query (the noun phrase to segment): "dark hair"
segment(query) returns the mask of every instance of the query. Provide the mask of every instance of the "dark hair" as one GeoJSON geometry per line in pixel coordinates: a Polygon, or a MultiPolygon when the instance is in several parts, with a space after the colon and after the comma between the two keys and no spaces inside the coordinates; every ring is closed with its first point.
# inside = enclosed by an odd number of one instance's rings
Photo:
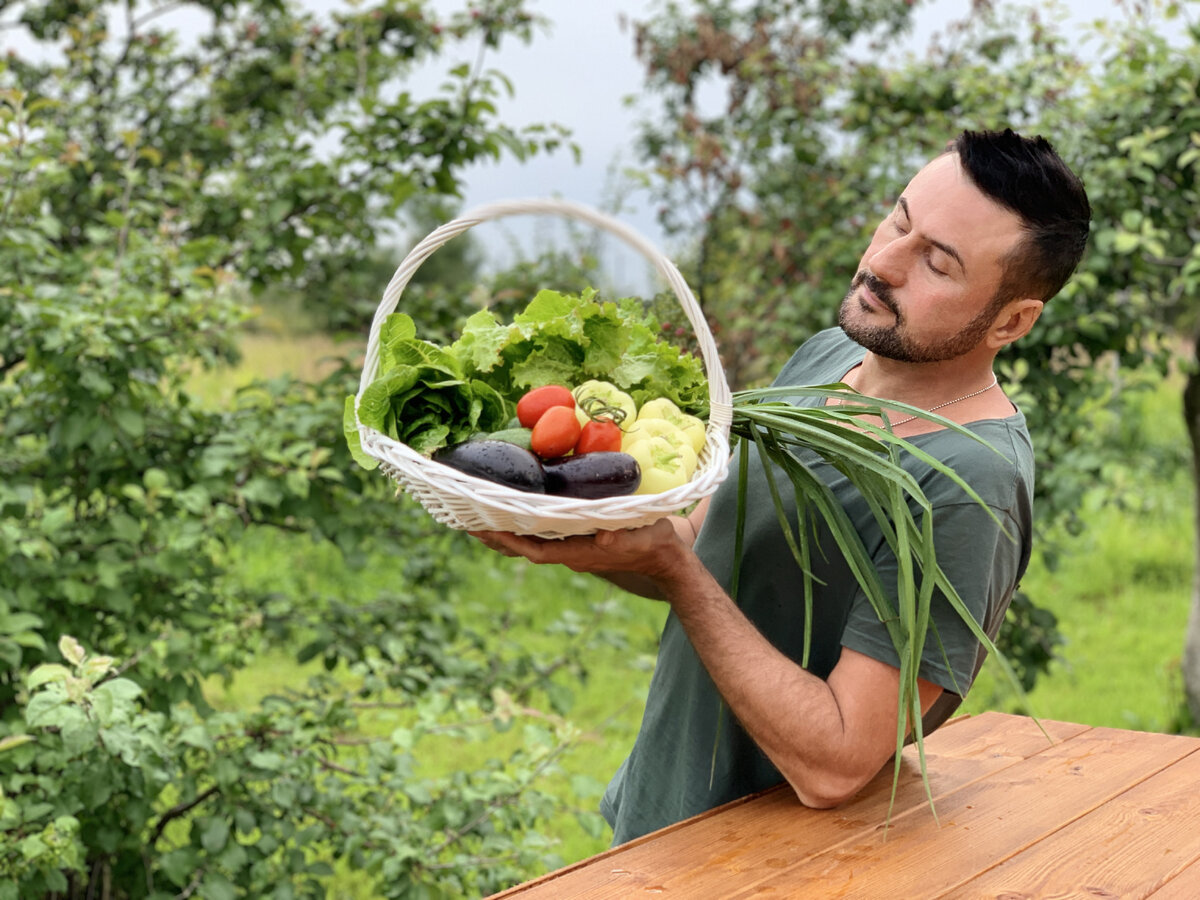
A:
{"type": "Polygon", "coordinates": [[[987,196],[1019,216],[1025,226],[1025,237],[1004,261],[1004,276],[995,301],[999,304],[1026,296],[1046,301],[1058,293],[1081,260],[1088,236],[1091,211],[1084,185],[1043,136],[1026,138],[1009,129],[1002,131],[964,131],[947,149],[956,153],[973,183],[987,196]]]}

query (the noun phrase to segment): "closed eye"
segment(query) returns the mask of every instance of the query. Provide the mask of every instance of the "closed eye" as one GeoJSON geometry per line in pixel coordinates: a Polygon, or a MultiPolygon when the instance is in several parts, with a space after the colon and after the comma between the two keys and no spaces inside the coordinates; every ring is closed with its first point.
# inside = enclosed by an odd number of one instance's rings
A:
{"type": "MultiPolygon", "coordinates": [[[[953,246],[944,242],[926,238],[930,248],[926,254],[926,263],[931,270],[940,275],[948,275],[950,271],[941,269],[932,263],[931,259],[933,252],[940,252],[950,259],[962,273],[965,278],[966,270],[965,264],[961,256],[953,246]]],[[[911,220],[907,200],[902,196],[898,201],[897,207],[893,212],[894,227],[902,234],[907,234],[911,226],[911,220]],[[903,226],[900,220],[902,216],[904,220],[903,226]]]]}

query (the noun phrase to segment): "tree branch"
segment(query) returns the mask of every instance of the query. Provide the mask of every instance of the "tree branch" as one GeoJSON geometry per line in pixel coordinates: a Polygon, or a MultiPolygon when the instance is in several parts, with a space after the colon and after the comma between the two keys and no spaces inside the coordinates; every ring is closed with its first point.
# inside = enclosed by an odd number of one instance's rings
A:
{"type": "MultiPolygon", "coordinates": [[[[23,162],[23,153],[27,136],[23,102],[17,101],[16,111],[18,115],[16,120],[17,128],[17,138],[13,148],[13,156],[19,162],[23,162]]],[[[0,212],[0,228],[6,227],[8,219],[17,191],[17,187],[20,180],[19,173],[14,173],[6,195],[3,208],[0,212]]]]}
{"type": "Polygon", "coordinates": [[[176,2],[164,4],[163,6],[153,9],[132,20],[130,24],[133,29],[139,28],[155,18],[185,7],[188,5],[182,0],[176,2]]]}
{"type": "Polygon", "coordinates": [[[131,668],[135,666],[146,653],[151,649],[154,642],[164,640],[169,637],[171,633],[171,629],[169,628],[162,631],[142,648],[130,657],[110,674],[96,683],[98,685],[121,676],[131,668]]]}
{"type": "Polygon", "coordinates": [[[362,774],[322,757],[318,757],[317,761],[323,769],[340,773],[356,778],[363,778],[362,774]]]}
{"type": "Polygon", "coordinates": [[[178,804],[165,812],[157,824],[149,842],[153,847],[161,837],[168,823],[173,820],[182,816],[215,794],[220,792],[218,785],[214,785],[191,800],[178,804]]]}
{"type": "Polygon", "coordinates": [[[186,900],[194,894],[202,882],[205,871],[202,867],[196,874],[191,881],[182,892],[176,895],[176,900],[186,900]]]}
{"type": "Polygon", "coordinates": [[[17,366],[25,361],[25,355],[21,355],[12,358],[0,361],[0,376],[4,375],[17,366]]]}

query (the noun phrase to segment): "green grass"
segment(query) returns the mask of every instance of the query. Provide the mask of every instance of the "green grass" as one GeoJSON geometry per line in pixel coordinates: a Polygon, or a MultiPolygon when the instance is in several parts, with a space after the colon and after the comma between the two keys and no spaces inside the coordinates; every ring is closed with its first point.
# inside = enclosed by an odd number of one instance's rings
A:
{"type": "MultiPolygon", "coordinates": [[[[1186,468],[1187,440],[1180,410],[1180,380],[1176,378],[1132,399],[1122,428],[1133,432],[1124,439],[1131,450],[1125,461],[1108,469],[1106,481],[1121,488],[1122,504],[1104,501],[1108,493],[1098,490],[1085,503],[1086,532],[1071,541],[1059,565],[1052,570],[1036,557],[1021,587],[1040,606],[1056,614],[1066,644],[1028,697],[1030,711],[1040,717],[1093,725],[1170,732],[1178,728],[1184,701],[1179,667],[1191,596],[1195,541],[1194,490],[1186,468]]],[[[989,661],[963,707],[963,712],[1021,708],[994,664],[989,661]]]]}
{"type": "Polygon", "coordinates": [[[193,373],[187,388],[197,401],[212,408],[226,407],[232,404],[237,391],[254,380],[290,375],[314,382],[335,370],[338,364],[337,357],[359,351],[357,346],[348,348],[319,333],[289,333],[286,318],[280,314],[254,320],[257,327],[243,335],[238,343],[242,358],[238,365],[193,373]]]}
{"type": "MultiPolygon", "coordinates": [[[[1054,572],[1035,563],[1022,585],[1037,605],[1054,612],[1065,640],[1059,656],[1029,695],[1030,710],[1039,717],[1107,726],[1154,731],[1171,731],[1183,701],[1179,669],[1190,594],[1193,521],[1190,508],[1180,507],[1156,513],[1104,508],[1094,511],[1089,532],[1054,572]]],[[[1012,708],[1016,701],[989,661],[963,707],[964,712],[1012,708]]]]}
{"type": "MultiPolygon", "coordinates": [[[[571,796],[578,810],[594,814],[605,784],[633,745],[651,676],[656,643],[667,611],[665,605],[632,596],[593,578],[582,576],[561,567],[534,568],[523,561],[487,556],[474,560],[467,571],[469,596],[480,598],[522,596],[521,609],[514,610],[523,621],[510,637],[532,650],[550,654],[561,640],[545,629],[569,610],[586,614],[590,606],[600,605],[607,610],[597,625],[619,628],[628,642],[628,650],[599,646],[585,653],[582,661],[588,673],[583,683],[574,685],[569,718],[581,731],[581,737],[561,759],[561,772],[549,777],[544,788],[571,796]],[[519,593],[508,590],[515,580],[521,585],[519,593]]],[[[599,837],[588,833],[569,810],[547,826],[546,831],[562,842],[557,851],[566,863],[606,850],[611,838],[606,829],[599,837]]],[[[481,756],[505,754],[521,740],[517,730],[495,735],[485,746],[454,741],[439,758],[439,770],[466,770],[479,764],[481,756]]],[[[467,617],[467,623],[481,630],[488,623],[467,617]]]]}
{"type": "MultiPolygon", "coordinates": [[[[1130,455],[1126,462],[1112,467],[1105,479],[1122,487],[1125,506],[1107,504],[1099,491],[1088,500],[1086,534],[1071,540],[1054,571],[1035,560],[1022,588],[1039,605],[1054,612],[1066,641],[1059,658],[1030,694],[1032,711],[1040,717],[1097,725],[1165,731],[1175,726],[1183,700],[1178,671],[1191,588],[1194,540],[1193,495],[1186,467],[1186,438],[1179,412],[1179,379],[1134,397],[1123,417],[1099,422],[1130,455]]],[[[584,659],[590,677],[576,687],[570,718],[583,732],[547,785],[581,809],[595,809],[600,789],[631,747],[639,722],[665,607],[618,592],[601,582],[557,568],[542,569],[492,555],[464,555],[464,610],[470,625],[487,630],[491,619],[510,615],[516,626],[507,637],[548,652],[556,640],[546,627],[568,609],[586,612],[593,604],[610,603],[605,623],[626,633],[629,650],[595,647],[584,659]]],[[[320,338],[300,340],[260,333],[248,339],[245,361],[235,369],[198,376],[198,385],[210,402],[220,403],[252,376],[288,370],[313,376],[312,362],[334,346],[320,338]]],[[[242,572],[247,579],[309,579],[296,585],[307,590],[347,590],[346,576],[331,548],[301,547],[279,536],[248,545],[242,572]]],[[[275,649],[229,685],[209,685],[214,702],[248,707],[268,692],[302,682],[312,667],[299,667],[285,650],[275,649]]],[[[503,756],[520,741],[520,728],[473,742],[447,742],[440,747],[430,771],[470,770],[489,757],[503,756]]],[[[561,840],[558,852],[564,864],[604,850],[609,837],[588,835],[569,809],[544,829],[561,840]]],[[[1013,708],[1014,700],[989,662],[962,711],[1013,708]]],[[[386,586],[386,573],[362,574],[353,588],[367,594],[386,586]]],[[[348,875],[337,896],[358,896],[355,878],[348,875]]],[[[370,727],[384,730],[395,723],[382,713],[370,727]]]]}

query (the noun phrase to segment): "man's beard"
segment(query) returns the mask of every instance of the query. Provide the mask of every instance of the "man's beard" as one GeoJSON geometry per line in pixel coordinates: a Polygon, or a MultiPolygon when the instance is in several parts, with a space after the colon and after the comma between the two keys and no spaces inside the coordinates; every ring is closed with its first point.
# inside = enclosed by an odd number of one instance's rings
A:
{"type": "Polygon", "coordinates": [[[909,363],[931,363],[954,359],[974,349],[985,337],[999,309],[999,304],[992,302],[963,328],[957,335],[932,344],[922,343],[906,332],[906,321],[895,300],[890,285],[865,270],[861,270],[855,277],[847,294],[839,308],[838,322],[848,336],[869,351],[881,357],[909,363]],[[896,318],[892,325],[871,325],[857,320],[852,314],[854,305],[860,303],[853,296],[858,288],[865,285],[896,318]]]}

